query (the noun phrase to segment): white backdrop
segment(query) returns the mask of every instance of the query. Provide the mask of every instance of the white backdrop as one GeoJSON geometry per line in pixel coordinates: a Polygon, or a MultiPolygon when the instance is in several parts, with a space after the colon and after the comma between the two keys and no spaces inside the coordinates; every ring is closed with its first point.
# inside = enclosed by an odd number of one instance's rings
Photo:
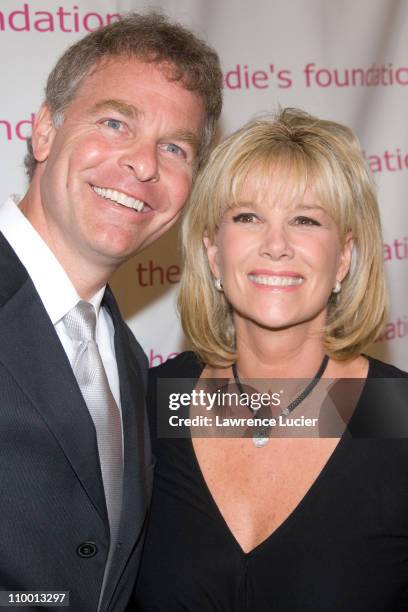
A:
{"type": "MultiPolygon", "coordinates": [[[[313,114],[348,124],[357,132],[378,187],[384,230],[384,256],[391,297],[391,313],[382,340],[371,347],[370,353],[408,370],[408,181],[408,0],[215,0],[165,0],[153,2],[130,0],[0,0],[0,33],[2,94],[0,105],[0,143],[2,178],[0,185],[0,202],[10,193],[22,193],[26,187],[22,161],[33,115],[41,104],[46,78],[52,66],[67,46],[89,31],[127,11],[160,8],[170,16],[190,26],[219,51],[225,76],[225,100],[221,133],[228,134],[257,113],[273,110],[278,106],[298,106],[313,114]]],[[[112,284],[124,314],[154,366],[182,349],[184,344],[175,309],[175,298],[180,270],[176,228],[158,243],[126,264],[116,275],[112,284]]]]}

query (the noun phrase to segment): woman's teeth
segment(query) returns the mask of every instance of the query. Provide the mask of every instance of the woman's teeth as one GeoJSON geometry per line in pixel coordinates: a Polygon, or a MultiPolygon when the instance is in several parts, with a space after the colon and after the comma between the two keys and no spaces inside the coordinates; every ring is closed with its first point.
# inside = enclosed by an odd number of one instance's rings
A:
{"type": "Polygon", "coordinates": [[[145,205],[143,201],[133,198],[121,192],[112,189],[108,189],[92,186],[95,193],[104,198],[124,206],[135,210],[138,212],[142,212],[145,205]]]}
{"type": "Polygon", "coordinates": [[[249,279],[257,284],[282,287],[298,285],[302,284],[304,281],[303,277],[284,276],[254,275],[248,275],[249,279]]]}

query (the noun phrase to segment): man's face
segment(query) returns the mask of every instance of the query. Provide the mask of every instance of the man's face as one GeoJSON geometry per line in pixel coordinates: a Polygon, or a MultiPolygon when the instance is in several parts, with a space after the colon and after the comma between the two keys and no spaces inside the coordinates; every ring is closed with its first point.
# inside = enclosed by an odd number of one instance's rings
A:
{"type": "Polygon", "coordinates": [[[63,124],[57,129],[51,127],[50,115],[46,106],[41,111],[33,132],[34,153],[40,162],[36,171],[40,173],[40,194],[33,214],[27,216],[60,260],[67,271],[88,263],[112,270],[122,262],[155,240],[175,222],[190,192],[194,162],[204,118],[203,105],[198,95],[185,89],[177,82],[170,82],[160,66],[129,58],[111,58],[87,77],[66,111],[63,124]]]}

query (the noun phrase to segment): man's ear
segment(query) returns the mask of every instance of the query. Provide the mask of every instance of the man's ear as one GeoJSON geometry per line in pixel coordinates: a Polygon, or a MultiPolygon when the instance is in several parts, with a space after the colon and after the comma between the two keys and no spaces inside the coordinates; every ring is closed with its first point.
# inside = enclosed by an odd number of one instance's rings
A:
{"type": "Polygon", "coordinates": [[[207,252],[207,256],[209,264],[211,271],[215,278],[220,278],[220,274],[217,260],[217,256],[218,248],[216,244],[211,242],[206,232],[203,237],[203,241],[205,248],[207,252]]]}
{"type": "Polygon", "coordinates": [[[352,255],[354,244],[354,240],[352,232],[348,232],[345,237],[342,250],[340,257],[340,261],[337,272],[336,276],[336,280],[342,282],[347,275],[350,269],[352,260],[352,255]]]}
{"type": "Polygon", "coordinates": [[[52,116],[48,105],[43,104],[40,108],[35,118],[33,126],[32,137],[32,147],[34,156],[37,162],[44,162],[48,157],[56,131],[52,120],[52,116]]]}

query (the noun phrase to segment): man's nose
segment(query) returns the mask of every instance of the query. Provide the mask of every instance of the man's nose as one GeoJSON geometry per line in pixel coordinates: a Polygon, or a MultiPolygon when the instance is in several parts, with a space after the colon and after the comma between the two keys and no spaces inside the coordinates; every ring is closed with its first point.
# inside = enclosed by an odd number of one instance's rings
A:
{"type": "Polygon", "coordinates": [[[262,235],[262,239],[260,245],[260,255],[276,261],[287,258],[288,259],[292,258],[294,253],[293,246],[290,233],[290,229],[283,223],[266,224],[266,225],[262,235]]]}
{"type": "Polygon", "coordinates": [[[158,151],[156,143],[144,142],[137,142],[126,150],[121,157],[120,162],[122,167],[126,167],[129,171],[133,173],[136,179],[141,182],[157,182],[160,178],[159,174],[158,151]]]}

